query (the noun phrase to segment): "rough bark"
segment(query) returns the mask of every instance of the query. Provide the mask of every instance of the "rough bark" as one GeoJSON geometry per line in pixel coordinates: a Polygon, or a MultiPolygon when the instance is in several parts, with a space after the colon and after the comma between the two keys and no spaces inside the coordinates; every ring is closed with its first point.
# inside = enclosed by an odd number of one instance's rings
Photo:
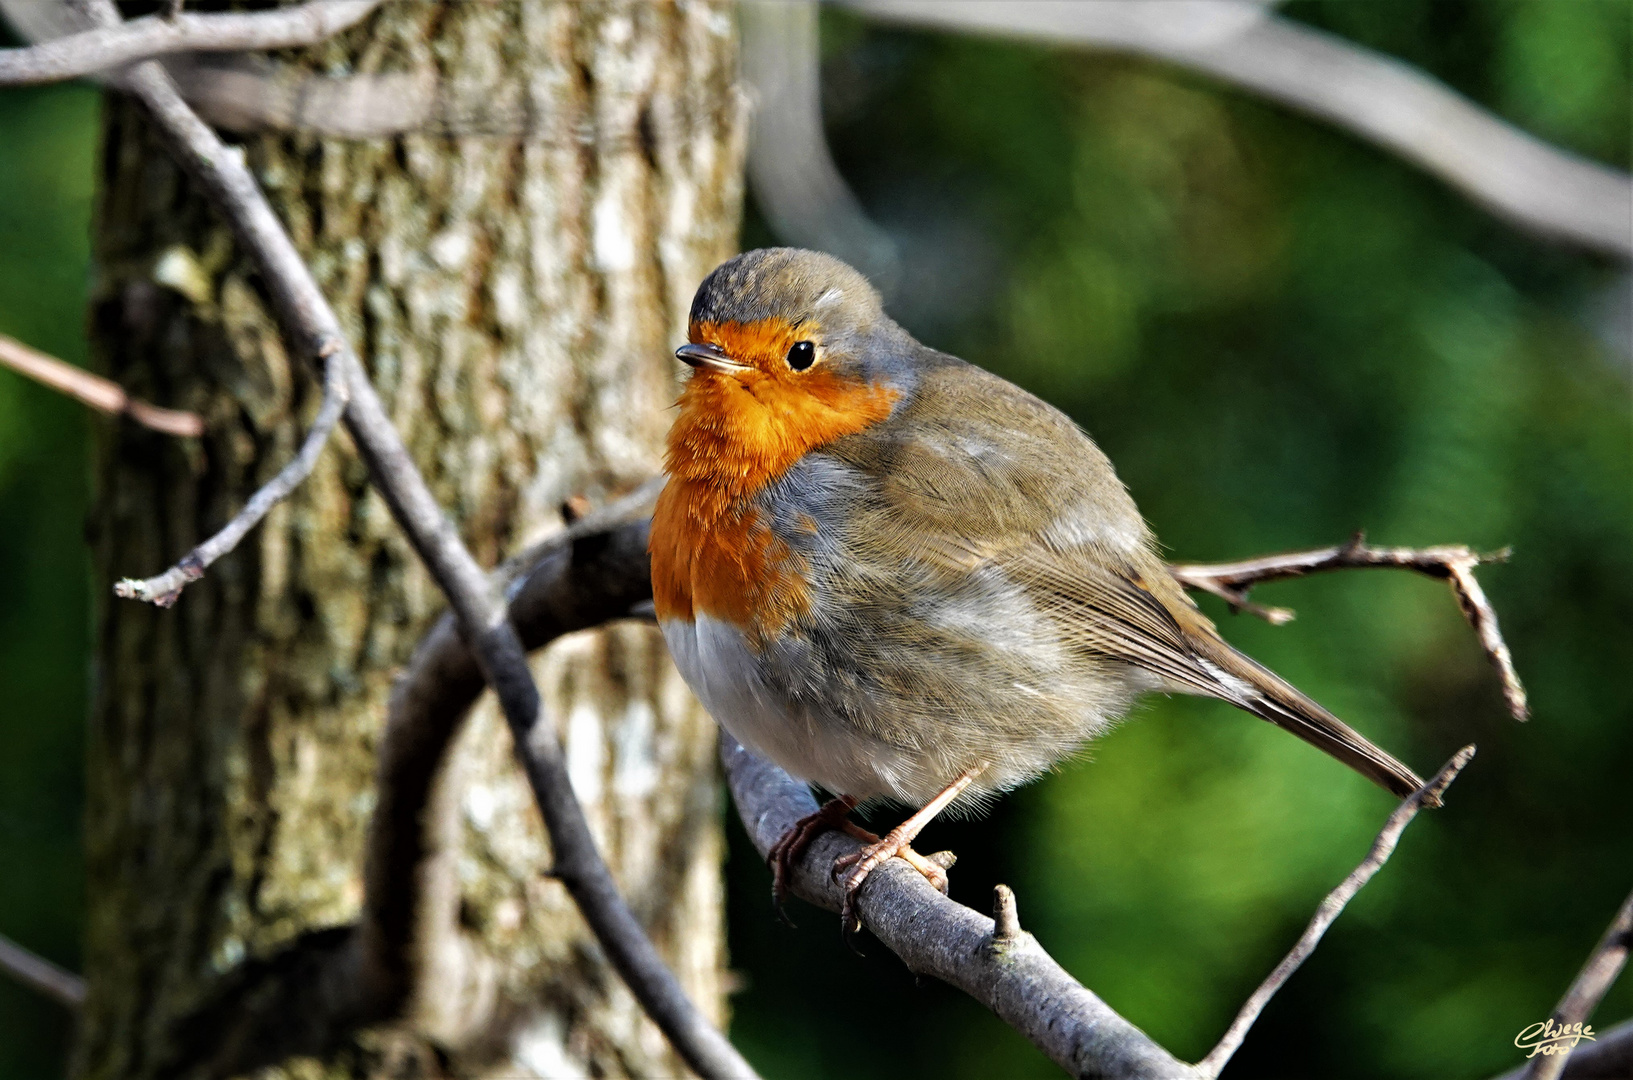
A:
{"type": "MultiPolygon", "coordinates": [[[[743,138],[729,12],[707,5],[504,3],[396,3],[339,40],[289,59],[324,72],[436,69],[441,80],[518,111],[523,136],[412,136],[359,143],[259,136],[244,148],[353,338],[418,463],[479,557],[491,564],[559,526],[566,497],[609,498],[654,472],[676,383],[671,353],[696,281],[735,244],[743,138]]],[[[391,678],[441,605],[343,439],[300,492],[168,612],[110,599],[102,614],[90,745],[88,993],[76,1068],[84,1076],[162,1076],[186,1024],[246,961],[269,957],[302,934],[356,918],[377,744],[391,678]]],[[[108,371],[130,390],[207,416],[205,438],[181,444],[122,425],[101,449],[93,530],[102,596],[119,576],[152,574],[208,533],[291,455],[318,402],[312,375],[291,364],[250,274],[220,224],[155,142],[135,106],[108,102],[92,336],[108,371]]],[[[287,1064],[286,1075],[675,1075],[681,1070],[592,944],[563,889],[546,878],[548,847],[498,714],[484,703],[466,724],[433,799],[419,986],[402,1023],[363,1035],[328,1061],[287,1064]]],[[[684,690],[652,628],[627,624],[559,642],[535,666],[566,745],[576,786],[620,884],[693,995],[720,1011],[723,967],[713,725],[684,690]]]]}

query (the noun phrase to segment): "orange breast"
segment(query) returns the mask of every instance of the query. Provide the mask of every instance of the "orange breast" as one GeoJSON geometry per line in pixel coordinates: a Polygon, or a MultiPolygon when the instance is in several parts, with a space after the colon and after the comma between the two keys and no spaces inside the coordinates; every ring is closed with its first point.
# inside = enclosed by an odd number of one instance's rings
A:
{"type": "Polygon", "coordinates": [[[753,500],[809,451],[885,419],[898,395],[893,389],[848,379],[820,367],[796,374],[783,363],[789,344],[814,328],[769,323],[692,326],[691,339],[717,344],[736,360],[754,365],[753,371],[730,375],[706,369],[694,373],[682,394],[679,415],[669,435],[665,469],[671,477],[654,511],[651,546],[655,610],[660,619],[693,619],[698,611],[743,627],[755,647],[773,638],[810,605],[803,561],[772,532],[753,500]]]}
{"type": "Polygon", "coordinates": [[[773,534],[754,507],[737,507],[717,515],[701,514],[697,511],[714,500],[691,483],[671,480],[659,499],[654,515],[651,544],[655,612],[660,619],[693,620],[698,612],[740,627],[755,650],[781,633],[792,620],[810,608],[803,561],[773,534]]]}

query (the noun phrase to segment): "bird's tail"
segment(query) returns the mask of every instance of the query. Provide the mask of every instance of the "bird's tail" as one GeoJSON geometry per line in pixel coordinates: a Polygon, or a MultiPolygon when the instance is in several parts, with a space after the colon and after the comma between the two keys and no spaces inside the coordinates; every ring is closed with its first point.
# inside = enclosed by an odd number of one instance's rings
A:
{"type": "MultiPolygon", "coordinates": [[[[1209,659],[1222,668],[1228,678],[1220,680],[1224,690],[1220,696],[1321,749],[1400,798],[1406,798],[1423,786],[1423,780],[1412,770],[1270,670],[1216,638],[1218,649],[1211,649],[1209,659]]],[[[1439,805],[1439,799],[1425,799],[1426,805],[1439,805]]]]}

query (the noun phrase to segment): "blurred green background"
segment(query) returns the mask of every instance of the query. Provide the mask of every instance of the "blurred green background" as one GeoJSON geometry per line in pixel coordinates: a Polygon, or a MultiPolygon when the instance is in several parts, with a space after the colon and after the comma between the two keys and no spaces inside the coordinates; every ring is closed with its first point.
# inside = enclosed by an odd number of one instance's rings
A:
{"type": "MultiPolygon", "coordinates": [[[[1228,636],[1425,773],[1472,740],[1481,750],[1441,811],[1425,815],[1261,1020],[1227,1076],[1480,1078],[1518,1062],[1513,1036],[1547,1014],[1633,882],[1633,707],[1633,386],[1626,268],[1527,237],[1413,168],[1330,128],[1154,63],[879,28],[831,12],[823,16],[829,131],[839,163],[872,215],[902,242],[906,272],[892,310],[922,339],[1011,377],[1070,412],[1100,441],[1176,560],[1222,559],[1336,542],[1362,527],[1376,543],[1514,545],[1513,562],[1481,571],[1531,694],[1536,718],[1522,727],[1506,717],[1496,682],[1443,584],[1396,572],[1358,572],[1266,587],[1257,598],[1298,609],[1298,621],[1277,629],[1204,600],[1228,636]]],[[[1156,699],[1078,762],[1013,795],[982,821],[937,823],[920,849],[955,848],[954,896],[985,910],[995,881],[1016,887],[1023,922],[1081,980],[1180,1056],[1200,1057],[1302,928],[1317,902],[1362,856],[1393,800],[1305,745],[1219,703],[1156,699]]],[[[82,889],[78,832],[90,610],[81,526],[88,497],[88,417],[75,405],[0,370],[0,866],[0,932],[75,967],[82,889]]],[[[1053,1066],[978,1006],[940,984],[919,984],[876,942],[858,959],[840,945],[832,917],[796,907],[797,931],[770,916],[767,873],[731,824],[732,965],[744,975],[732,1033],[771,1077],[1058,1076],[1053,1066]]],[[[1409,61],[1537,136],[1628,169],[1633,8],[1624,0],[1287,3],[1280,12],[1409,61]]],[[[70,87],[0,94],[0,331],[81,362],[97,95],[70,87]]],[[[57,1076],[70,1029],[60,1011],[0,979],[0,1078],[57,1076]]],[[[1596,1016],[1600,1028],[1633,1014],[1633,980],[1623,979],[1596,1016]]],[[[750,208],[744,246],[776,242],[750,208]]]]}

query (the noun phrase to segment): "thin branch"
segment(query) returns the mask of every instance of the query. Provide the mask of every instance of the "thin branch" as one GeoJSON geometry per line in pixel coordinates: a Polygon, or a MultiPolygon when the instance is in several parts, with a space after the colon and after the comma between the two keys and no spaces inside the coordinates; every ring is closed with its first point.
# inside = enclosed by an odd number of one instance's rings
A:
{"type": "MultiPolygon", "coordinates": [[[[1626,963],[1630,946],[1633,942],[1633,894],[1629,894],[1618,912],[1550,1017],[1553,1030],[1570,1032],[1577,1025],[1585,1024],[1626,963]]],[[[1526,1080],[1558,1080],[1576,1044],[1564,1041],[1557,1052],[1533,1056],[1525,1074],[1526,1080]]]]}
{"type": "Polygon", "coordinates": [[[90,407],[111,415],[123,415],[155,431],[179,437],[198,437],[204,432],[204,421],[195,413],[158,407],[132,397],[118,384],[36,350],[6,335],[0,335],[0,364],[32,380],[68,395],[90,407]]]}
{"type": "Polygon", "coordinates": [[[1475,746],[1469,745],[1460,750],[1421,788],[1405,800],[1389,817],[1364,860],[1323,900],[1300,939],[1255,992],[1249,997],[1217,1045],[1197,1066],[1208,1077],[1218,1076],[1240,1045],[1264,1008],[1274,995],[1313,952],[1328,929],[1348,903],[1390,858],[1403,832],[1424,805],[1438,805],[1442,794],[1475,754],[1475,746]]]}
{"type": "Polygon", "coordinates": [[[1507,561],[1509,549],[1482,554],[1462,545],[1446,545],[1424,548],[1383,548],[1367,546],[1363,533],[1357,532],[1347,544],[1307,551],[1278,554],[1233,563],[1172,565],[1169,570],[1182,585],[1221,597],[1236,610],[1244,610],[1279,626],[1295,616],[1287,608],[1267,608],[1248,602],[1249,592],[1258,584],[1332,570],[1374,567],[1405,569],[1448,581],[1468,622],[1472,625],[1487,656],[1501,678],[1505,699],[1512,715],[1523,722],[1529,715],[1527,695],[1514,667],[1512,655],[1501,634],[1496,614],[1472,572],[1479,564],[1507,561]]]}
{"type": "Polygon", "coordinates": [[[340,346],[333,344],[319,351],[325,365],[324,396],[320,409],[295,458],[283,467],[274,478],[258,490],[226,525],[162,574],[145,580],[125,578],[116,583],[114,591],[118,597],[151,602],[164,609],[173,605],[187,585],[202,578],[207,568],[222,556],[234,550],[248,532],[277,504],[290,496],[311,473],[346,406],[349,394],[343,367],[332,359],[340,346]]]}
{"type": "Polygon", "coordinates": [[[1540,234],[1624,259],[1633,258],[1633,178],[1622,172],[1559,149],[1503,121],[1411,65],[1308,26],[1266,12],[1263,5],[1237,0],[1186,0],[1152,5],[1144,0],[1098,0],[1094,3],[1060,3],[1047,0],[976,0],[952,4],[934,0],[844,0],[866,17],[939,29],[995,34],[1055,44],[1097,47],[1143,55],[1197,71],[1330,122],[1422,166],[1508,221],[1540,234]]]}
{"type": "Polygon", "coordinates": [[[382,0],[310,0],[297,7],[253,13],[153,15],[120,24],[100,27],[22,48],[0,50],[0,86],[49,83],[82,77],[162,55],[184,52],[223,52],[277,49],[318,43],[362,21],[382,0]]]}
{"type": "MultiPolygon", "coordinates": [[[[241,246],[259,268],[284,335],[296,352],[312,354],[333,341],[340,349],[328,360],[344,370],[350,394],[344,419],[379,491],[450,605],[487,681],[494,689],[551,840],[557,878],[564,883],[615,968],[678,1053],[694,1070],[707,1077],[753,1077],[755,1071],[690,1001],[618,891],[572,790],[561,745],[542,715],[543,705],[521,642],[503,604],[426,485],[309,270],[238,153],[229,149],[193,112],[156,61],[132,68],[125,85],[142,101],[184,165],[225,216],[241,246]]],[[[117,20],[111,0],[95,0],[94,9],[103,20],[117,20]]]]}
{"type": "Polygon", "coordinates": [[[83,1004],[85,997],[85,985],[82,979],[53,963],[24,948],[5,936],[0,934],[0,970],[34,991],[51,998],[67,1008],[77,1011],[83,1004]]]}

